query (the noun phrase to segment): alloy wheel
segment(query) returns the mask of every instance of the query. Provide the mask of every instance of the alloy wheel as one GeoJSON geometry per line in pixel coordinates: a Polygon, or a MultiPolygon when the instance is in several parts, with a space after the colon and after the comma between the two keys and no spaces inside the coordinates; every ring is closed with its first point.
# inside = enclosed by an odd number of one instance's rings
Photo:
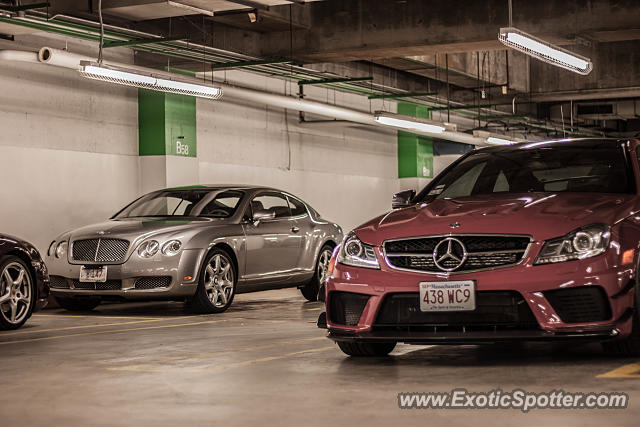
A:
{"type": "Polygon", "coordinates": [[[234,271],[230,259],[224,255],[218,253],[211,258],[205,269],[204,285],[209,301],[217,308],[222,308],[226,306],[231,299],[234,291],[234,271]]]}
{"type": "Polygon", "coordinates": [[[22,264],[14,262],[5,266],[3,270],[0,274],[0,313],[6,321],[12,324],[20,324],[28,314],[31,305],[32,295],[31,276],[22,264]]]}
{"type": "Polygon", "coordinates": [[[317,276],[320,284],[324,283],[327,277],[327,273],[331,258],[332,254],[331,250],[325,249],[321,254],[318,261],[317,272],[317,276]]]}

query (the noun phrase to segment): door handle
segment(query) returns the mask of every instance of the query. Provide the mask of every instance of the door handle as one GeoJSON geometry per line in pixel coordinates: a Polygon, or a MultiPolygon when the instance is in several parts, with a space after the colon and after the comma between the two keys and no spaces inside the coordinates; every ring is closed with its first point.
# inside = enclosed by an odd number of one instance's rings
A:
{"type": "Polygon", "coordinates": [[[294,233],[298,233],[300,230],[300,228],[296,226],[293,226],[291,229],[292,232],[294,233]]]}

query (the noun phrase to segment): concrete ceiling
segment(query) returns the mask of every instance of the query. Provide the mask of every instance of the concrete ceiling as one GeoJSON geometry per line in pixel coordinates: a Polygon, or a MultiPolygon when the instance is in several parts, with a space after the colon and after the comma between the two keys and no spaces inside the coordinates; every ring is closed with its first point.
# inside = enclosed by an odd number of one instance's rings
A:
{"type": "MultiPolygon", "coordinates": [[[[519,104],[519,111],[551,119],[555,110],[544,103],[559,103],[576,98],[576,93],[590,93],[594,100],[638,97],[636,89],[640,88],[640,26],[640,2],[633,0],[513,0],[513,25],[523,30],[593,59],[595,67],[590,76],[580,76],[507,50],[497,40],[498,29],[508,25],[507,0],[429,0],[331,0],[319,1],[285,0],[102,0],[106,22],[162,36],[186,34],[190,42],[259,59],[291,59],[297,64],[326,69],[329,64],[338,64],[343,75],[361,75],[367,68],[375,79],[394,74],[396,86],[430,88],[451,102],[473,106],[489,104],[498,110],[511,110],[519,104]],[[402,85],[398,76],[412,83],[402,85]]],[[[59,13],[96,20],[97,0],[51,0],[50,14],[59,13]]],[[[623,122],[614,122],[610,116],[600,121],[585,117],[581,124],[602,129],[631,132],[640,125],[635,114],[625,114],[623,122]]],[[[142,65],[153,65],[166,60],[149,54],[136,55],[142,65]]],[[[175,65],[200,71],[204,65],[183,60],[175,65]]]]}

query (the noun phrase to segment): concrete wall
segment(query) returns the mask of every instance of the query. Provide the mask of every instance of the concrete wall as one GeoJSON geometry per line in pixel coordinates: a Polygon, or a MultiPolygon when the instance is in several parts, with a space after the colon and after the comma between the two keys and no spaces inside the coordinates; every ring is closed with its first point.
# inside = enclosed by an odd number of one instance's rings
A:
{"type": "MultiPolygon", "coordinates": [[[[346,126],[342,124],[299,124],[298,111],[286,111],[263,105],[246,105],[198,100],[197,112],[199,167],[200,181],[204,183],[229,182],[273,186],[300,196],[326,217],[349,229],[389,209],[392,194],[398,191],[396,133],[377,130],[346,126]]],[[[306,88],[307,99],[334,102],[338,104],[365,110],[369,108],[369,101],[363,96],[346,94],[322,88],[306,88]]],[[[281,93],[291,93],[291,89],[285,82],[241,72],[226,73],[229,82],[281,93]]]]}
{"type": "MultiPolygon", "coordinates": [[[[37,64],[0,62],[0,204],[0,233],[13,234],[31,241],[41,250],[45,250],[52,239],[65,230],[107,218],[139,193],[137,133],[137,90],[108,84],[99,84],[82,78],[74,71],[37,64]]],[[[32,49],[37,46],[65,47],[65,41],[28,36],[23,43],[0,42],[0,49],[32,49]]],[[[70,44],[71,48],[82,53],[91,52],[90,46],[70,44]]]]}
{"type": "MultiPolygon", "coordinates": [[[[0,232],[16,235],[31,241],[43,252],[55,235],[70,229],[105,219],[139,195],[158,187],[153,171],[164,168],[164,185],[203,183],[233,183],[268,185],[292,192],[307,201],[326,217],[339,223],[347,230],[389,209],[392,194],[407,186],[397,179],[396,132],[338,124],[299,124],[298,111],[286,111],[258,104],[238,104],[227,101],[197,100],[198,160],[176,158],[159,159],[138,157],[137,89],[83,79],[76,71],[37,64],[0,62],[0,181],[0,232]]],[[[340,93],[330,89],[309,87],[307,98],[370,111],[383,108],[394,111],[394,104],[371,103],[363,96],[340,93]]],[[[227,81],[279,93],[292,93],[298,88],[279,80],[242,72],[227,72],[227,81]]],[[[37,35],[21,37],[17,42],[0,41],[0,49],[35,49],[41,46],[65,47],[66,39],[37,35]]],[[[95,55],[93,44],[68,44],[72,52],[95,55]]],[[[131,61],[131,53],[124,48],[107,52],[120,62],[131,61]]],[[[420,187],[425,182],[413,182],[410,186],[420,187]]],[[[435,160],[436,172],[442,162],[435,160]]]]}

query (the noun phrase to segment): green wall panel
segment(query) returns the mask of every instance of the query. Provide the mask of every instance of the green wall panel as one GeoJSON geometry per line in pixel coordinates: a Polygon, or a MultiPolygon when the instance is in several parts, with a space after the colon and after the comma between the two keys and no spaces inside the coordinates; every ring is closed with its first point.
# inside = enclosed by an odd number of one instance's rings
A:
{"type": "Polygon", "coordinates": [[[190,96],[167,93],[143,89],[139,89],[138,93],[139,143],[139,156],[154,155],[170,155],[188,157],[197,157],[196,98],[190,96]]]}
{"type": "MultiPolygon", "coordinates": [[[[398,178],[433,178],[433,142],[432,138],[404,131],[398,131],[397,137],[398,149],[398,178]]],[[[431,119],[431,111],[426,107],[408,103],[399,103],[397,107],[398,114],[421,118],[431,119]]]]}

